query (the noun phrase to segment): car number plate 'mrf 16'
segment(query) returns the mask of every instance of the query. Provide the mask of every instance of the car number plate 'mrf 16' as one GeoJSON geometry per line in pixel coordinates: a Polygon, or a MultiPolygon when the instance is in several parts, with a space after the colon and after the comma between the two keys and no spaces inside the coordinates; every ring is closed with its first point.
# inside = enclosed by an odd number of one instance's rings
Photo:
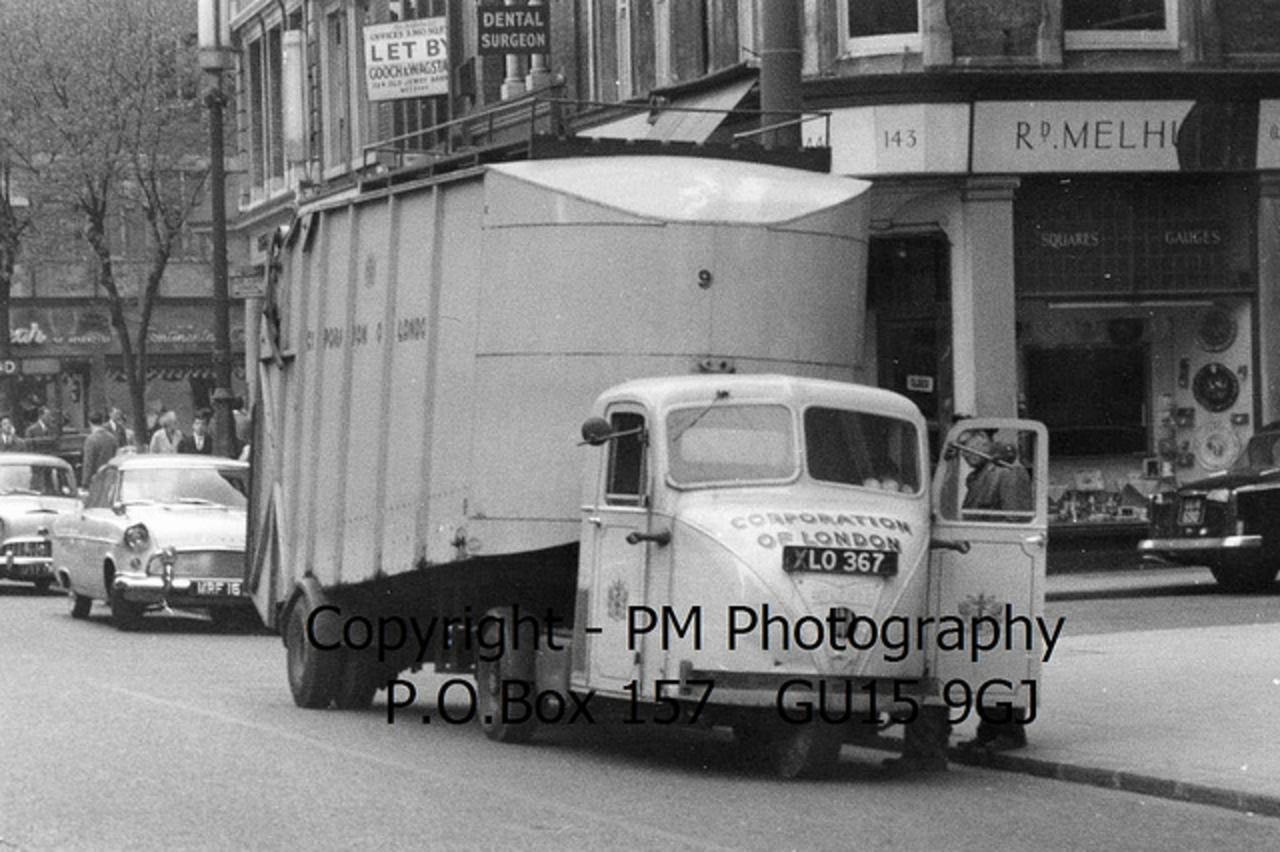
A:
{"type": "Polygon", "coordinates": [[[205,596],[241,596],[241,583],[237,581],[223,581],[201,580],[196,582],[196,593],[205,596]]]}
{"type": "Polygon", "coordinates": [[[857,574],[883,576],[892,576],[898,574],[898,554],[893,552],[820,547],[783,546],[783,568],[786,573],[857,574]]]}

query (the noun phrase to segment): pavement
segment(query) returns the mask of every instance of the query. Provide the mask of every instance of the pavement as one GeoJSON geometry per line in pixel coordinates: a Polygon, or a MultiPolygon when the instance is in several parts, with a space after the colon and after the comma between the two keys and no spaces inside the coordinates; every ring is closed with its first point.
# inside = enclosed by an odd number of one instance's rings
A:
{"type": "MultiPolygon", "coordinates": [[[[952,748],[952,761],[1237,810],[1280,818],[1280,623],[1140,631],[1073,636],[1067,628],[1042,672],[1039,716],[1028,728],[1028,746],[1018,751],[987,754],[952,748]]],[[[1213,584],[1206,568],[1157,568],[1117,572],[1048,575],[1046,591],[1050,612],[1054,601],[1158,593],[1187,585],[1213,584]]],[[[953,744],[973,736],[971,723],[955,729],[953,744]]]]}

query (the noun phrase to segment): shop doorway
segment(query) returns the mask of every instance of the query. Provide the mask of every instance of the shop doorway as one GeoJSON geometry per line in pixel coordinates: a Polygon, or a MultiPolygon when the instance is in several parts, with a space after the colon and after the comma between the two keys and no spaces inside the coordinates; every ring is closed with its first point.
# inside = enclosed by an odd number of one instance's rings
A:
{"type": "Polygon", "coordinates": [[[877,347],[878,385],[907,396],[922,410],[928,426],[931,450],[936,458],[940,437],[949,425],[954,412],[951,353],[949,244],[942,233],[875,237],[870,242],[868,268],[868,306],[875,315],[877,347]]]}

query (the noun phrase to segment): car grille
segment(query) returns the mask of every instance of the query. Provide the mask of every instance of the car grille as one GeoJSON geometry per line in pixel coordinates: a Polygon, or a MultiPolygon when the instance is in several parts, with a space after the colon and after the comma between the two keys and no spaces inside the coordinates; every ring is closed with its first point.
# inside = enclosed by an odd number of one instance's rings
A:
{"type": "MultiPolygon", "coordinates": [[[[176,578],[208,578],[241,579],[244,575],[244,554],[240,551],[189,551],[177,553],[172,575],[176,578]]],[[[153,558],[148,566],[150,574],[161,574],[163,569],[162,561],[158,558],[153,558]]]]}
{"type": "Polygon", "coordinates": [[[22,541],[6,543],[0,551],[4,556],[24,557],[51,558],[51,542],[47,540],[37,540],[35,541],[22,541]]]}

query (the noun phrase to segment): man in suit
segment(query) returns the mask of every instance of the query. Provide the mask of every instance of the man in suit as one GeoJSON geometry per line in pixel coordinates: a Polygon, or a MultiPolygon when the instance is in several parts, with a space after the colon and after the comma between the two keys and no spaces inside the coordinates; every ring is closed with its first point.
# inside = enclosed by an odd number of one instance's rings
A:
{"type": "Polygon", "coordinates": [[[24,451],[26,447],[26,441],[17,435],[11,417],[5,416],[0,418],[0,452],[11,452],[24,451]]]}
{"type": "Polygon", "coordinates": [[[125,447],[132,443],[132,437],[126,425],[125,417],[120,407],[112,405],[107,420],[103,427],[116,439],[118,447],[125,447]]]}
{"type": "Polygon", "coordinates": [[[48,443],[59,436],[59,429],[55,423],[54,413],[50,407],[42,405],[39,410],[38,419],[27,427],[24,434],[28,442],[48,443]]]}
{"type": "Polygon", "coordinates": [[[192,434],[182,437],[178,443],[177,452],[182,453],[213,455],[213,437],[208,427],[211,420],[211,412],[206,409],[200,409],[195,415],[192,425],[192,434]]]}
{"type": "Polygon", "coordinates": [[[105,426],[106,418],[101,411],[94,411],[89,418],[91,431],[85,440],[82,459],[82,484],[87,488],[95,473],[115,455],[119,447],[114,436],[105,426]]]}

